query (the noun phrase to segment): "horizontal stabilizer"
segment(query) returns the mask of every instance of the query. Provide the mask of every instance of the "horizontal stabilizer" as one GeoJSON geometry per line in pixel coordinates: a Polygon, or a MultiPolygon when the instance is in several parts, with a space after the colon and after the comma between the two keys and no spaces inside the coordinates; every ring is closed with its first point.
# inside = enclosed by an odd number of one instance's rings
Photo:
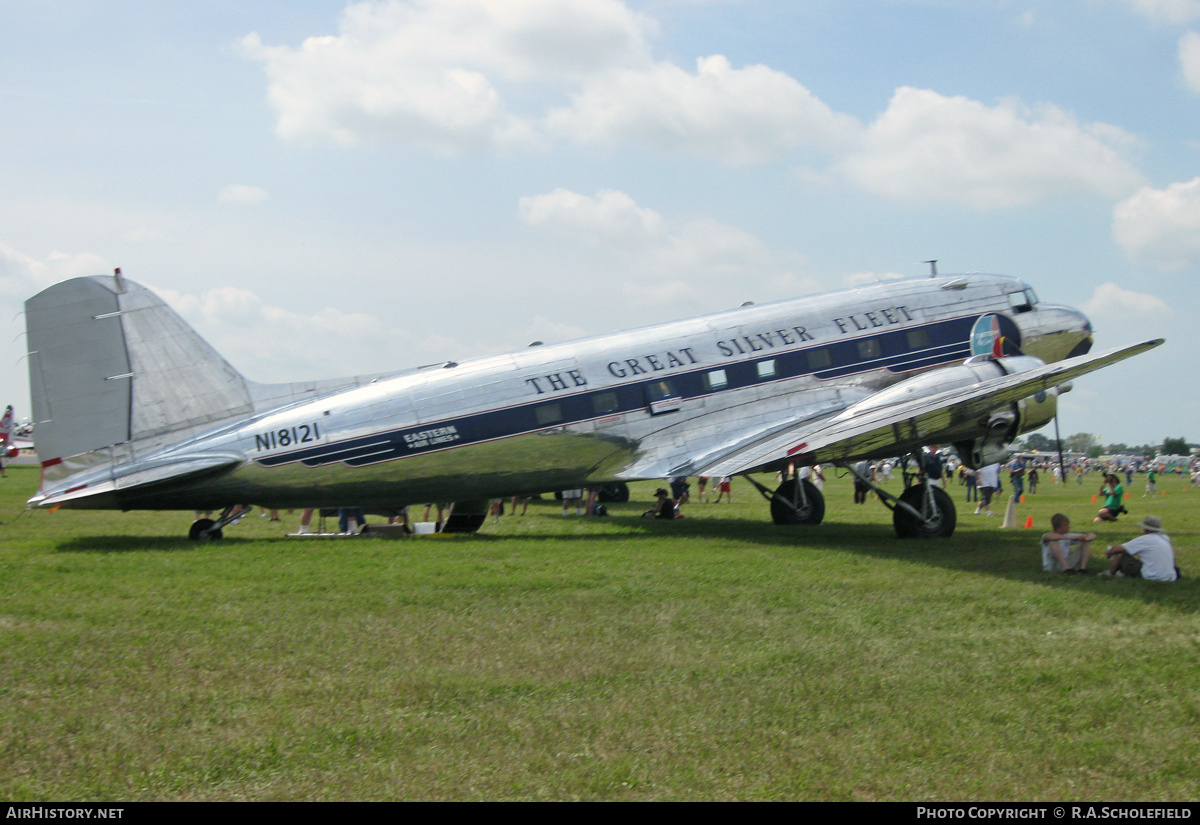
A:
{"type": "MultiPolygon", "coordinates": [[[[242,455],[227,453],[208,453],[197,455],[180,455],[144,461],[111,470],[107,467],[90,478],[71,478],[70,485],[61,490],[45,489],[29,500],[30,506],[49,507],[61,504],[70,507],[71,503],[106,496],[114,499],[110,506],[119,506],[121,493],[168,481],[181,482],[190,478],[233,469],[245,461],[242,455]]],[[[95,506],[90,500],[88,506],[95,506]]]]}

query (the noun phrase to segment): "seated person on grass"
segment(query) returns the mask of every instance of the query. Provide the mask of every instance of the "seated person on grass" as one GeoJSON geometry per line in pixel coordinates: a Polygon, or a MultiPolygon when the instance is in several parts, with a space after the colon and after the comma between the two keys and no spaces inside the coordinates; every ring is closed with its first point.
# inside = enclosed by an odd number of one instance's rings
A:
{"type": "Polygon", "coordinates": [[[1069,518],[1060,513],[1051,517],[1052,531],[1044,534],[1042,540],[1043,569],[1047,572],[1061,572],[1066,574],[1089,573],[1087,567],[1090,556],[1090,543],[1096,539],[1095,533],[1071,533],[1069,518]]]}
{"type": "Polygon", "coordinates": [[[1168,535],[1163,532],[1161,518],[1150,515],[1137,525],[1142,529],[1143,534],[1120,545],[1108,547],[1107,555],[1111,562],[1110,569],[1101,574],[1107,577],[1118,576],[1165,582],[1176,581],[1180,576],[1179,568],[1175,564],[1173,546],[1168,535]]]}
{"type": "Polygon", "coordinates": [[[656,502],[654,507],[643,513],[643,518],[673,519],[677,517],[677,507],[675,501],[670,498],[667,490],[660,488],[656,490],[656,502]]]}

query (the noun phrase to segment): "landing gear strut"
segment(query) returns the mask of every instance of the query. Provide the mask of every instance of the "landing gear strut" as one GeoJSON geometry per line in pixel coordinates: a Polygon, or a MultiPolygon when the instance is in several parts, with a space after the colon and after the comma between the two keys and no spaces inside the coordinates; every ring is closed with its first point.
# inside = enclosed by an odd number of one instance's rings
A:
{"type": "Polygon", "coordinates": [[[811,525],[820,524],[824,517],[825,505],[823,494],[807,479],[801,480],[794,478],[786,480],[773,492],[756,481],[748,475],[744,476],[770,503],[772,520],[778,525],[804,524],[811,525]]]}
{"type": "Polygon", "coordinates": [[[950,496],[941,489],[922,481],[908,486],[909,476],[905,474],[906,489],[898,498],[859,473],[850,465],[838,464],[879,495],[885,506],[893,511],[893,525],[899,538],[948,538],[953,534],[956,524],[956,509],[950,496]]]}
{"type": "Polygon", "coordinates": [[[188,538],[192,541],[198,541],[219,540],[223,538],[223,528],[239,520],[244,514],[244,507],[240,505],[232,505],[224,509],[220,517],[216,520],[205,518],[194,521],[189,530],[188,538]]]}
{"type": "Polygon", "coordinates": [[[893,508],[893,524],[898,536],[902,538],[947,538],[951,536],[956,526],[956,510],[950,496],[943,490],[923,482],[910,487],[901,494],[898,505],[893,508]]]}

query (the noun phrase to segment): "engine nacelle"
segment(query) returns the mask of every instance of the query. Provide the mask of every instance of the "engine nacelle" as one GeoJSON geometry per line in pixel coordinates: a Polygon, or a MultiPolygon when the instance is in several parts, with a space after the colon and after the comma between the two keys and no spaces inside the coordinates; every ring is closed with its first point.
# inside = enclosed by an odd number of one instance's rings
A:
{"type": "MultiPolygon", "coordinates": [[[[1020,434],[1038,429],[1054,418],[1057,394],[1070,388],[1067,382],[1062,388],[1048,390],[995,409],[983,417],[964,423],[946,437],[953,441],[964,463],[974,468],[1002,460],[1007,454],[1007,446],[1020,434]]],[[[1044,366],[1043,360],[1030,356],[1012,356],[997,359],[978,355],[958,365],[930,370],[879,392],[845,410],[837,419],[847,419],[875,409],[884,408],[966,387],[1007,375],[1025,372],[1044,366]]]]}
{"type": "Polygon", "coordinates": [[[1003,461],[1008,456],[1008,445],[1019,435],[1036,430],[1053,420],[1056,410],[1058,396],[1072,388],[1069,381],[1064,384],[1022,399],[1015,404],[993,411],[988,418],[988,433],[980,438],[956,442],[955,447],[964,464],[973,469],[1003,461]]]}

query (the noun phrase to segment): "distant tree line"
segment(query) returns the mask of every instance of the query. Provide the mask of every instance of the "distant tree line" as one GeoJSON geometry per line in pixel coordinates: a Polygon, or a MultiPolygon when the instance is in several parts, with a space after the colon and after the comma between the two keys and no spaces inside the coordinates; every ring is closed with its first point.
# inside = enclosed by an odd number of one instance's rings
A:
{"type": "MultiPolygon", "coordinates": [[[[1077,433],[1062,439],[1062,451],[1079,452],[1085,453],[1092,457],[1108,454],[1127,454],[1151,457],[1157,454],[1170,455],[1188,455],[1192,446],[1184,437],[1167,437],[1161,444],[1129,445],[1122,443],[1099,444],[1095,435],[1088,433],[1077,433]]],[[[1059,448],[1055,440],[1041,433],[1033,433],[1017,441],[1016,446],[1023,450],[1043,452],[1057,452],[1059,448]]]]}

